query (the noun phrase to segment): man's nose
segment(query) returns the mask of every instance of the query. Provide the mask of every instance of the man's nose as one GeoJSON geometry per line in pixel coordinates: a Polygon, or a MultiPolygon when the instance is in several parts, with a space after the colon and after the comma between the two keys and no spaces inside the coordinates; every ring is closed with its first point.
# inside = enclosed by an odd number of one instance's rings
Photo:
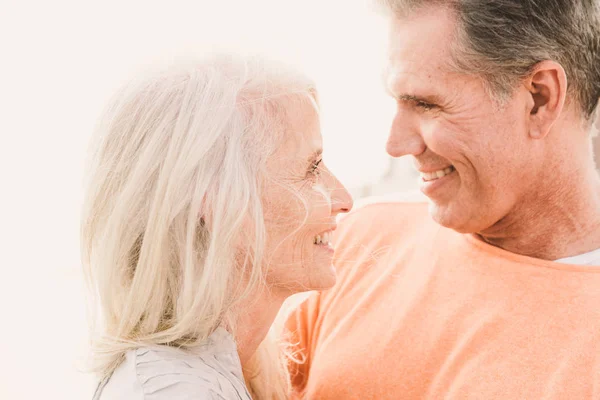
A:
{"type": "Polygon", "coordinates": [[[425,152],[426,146],[421,134],[418,119],[416,116],[400,107],[399,107],[392,123],[386,147],[388,154],[393,157],[399,157],[407,155],[417,156],[425,152]]]}

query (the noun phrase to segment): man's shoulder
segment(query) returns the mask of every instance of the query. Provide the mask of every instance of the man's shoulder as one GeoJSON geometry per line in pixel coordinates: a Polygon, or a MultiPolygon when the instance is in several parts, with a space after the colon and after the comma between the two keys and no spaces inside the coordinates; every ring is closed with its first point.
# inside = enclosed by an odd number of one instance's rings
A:
{"type": "Polygon", "coordinates": [[[378,196],[370,196],[362,198],[356,201],[354,207],[354,212],[355,212],[369,205],[401,205],[408,206],[427,203],[427,197],[419,191],[406,191],[404,192],[399,192],[378,196]]]}
{"type": "Polygon", "coordinates": [[[358,260],[364,260],[373,259],[392,248],[400,248],[421,240],[422,233],[437,228],[437,224],[430,218],[427,203],[417,196],[402,194],[390,196],[366,199],[358,202],[357,206],[352,212],[340,219],[337,231],[334,236],[334,243],[336,250],[336,261],[338,266],[348,261],[353,264],[358,260]]]}
{"type": "Polygon", "coordinates": [[[396,231],[401,225],[405,226],[413,222],[418,223],[424,220],[429,220],[427,200],[424,196],[418,192],[406,192],[374,197],[369,197],[356,201],[355,205],[352,212],[340,218],[339,222],[341,231],[350,230],[355,231],[359,229],[362,231],[367,231],[376,230],[380,233],[386,231],[396,231]]]}

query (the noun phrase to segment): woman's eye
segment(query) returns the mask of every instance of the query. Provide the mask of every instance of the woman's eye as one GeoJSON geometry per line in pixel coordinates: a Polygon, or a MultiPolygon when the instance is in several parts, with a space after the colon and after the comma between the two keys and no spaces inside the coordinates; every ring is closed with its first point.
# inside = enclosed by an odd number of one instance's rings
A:
{"type": "Polygon", "coordinates": [[[321,170],[320,172],[319,165],[321,164],[322,160],[323,159],[319,159],[311,164],[310,169],[310,173],[316,176],[320,175],[321,170]]]}

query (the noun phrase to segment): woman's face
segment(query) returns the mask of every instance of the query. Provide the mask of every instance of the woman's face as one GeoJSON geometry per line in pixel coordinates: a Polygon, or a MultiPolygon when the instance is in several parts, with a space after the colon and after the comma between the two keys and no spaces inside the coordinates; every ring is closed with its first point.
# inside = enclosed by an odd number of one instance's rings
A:
{"type": "Polygon", "coordinates": [[[336,226],[336,216],[352,209],[352,198],[346,189],[324,164],[322,153],[322,140],[318,115],[312,105],[307,104],[295,109],[289,119],[283,144],[268,163],[267,168],[268,177],[263,199],[267,237],[265,256],[268,265],[267,280],[270,287],[288,294],[309,290],[325,289],[334,285],[336,276],[332,263],[334,249],[330,242],[332,233],[336,226]]]}

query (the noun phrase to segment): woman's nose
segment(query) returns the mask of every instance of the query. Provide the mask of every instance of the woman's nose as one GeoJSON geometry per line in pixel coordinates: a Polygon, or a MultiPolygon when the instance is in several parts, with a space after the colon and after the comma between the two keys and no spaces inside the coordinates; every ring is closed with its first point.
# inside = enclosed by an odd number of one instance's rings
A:
{"type": "Polygon", "coordinates": [[[350,212],[353,206],[353,201],[352,197],[348,191],[340,182],[336,180],[337,185],[332,191],[331,197],[332,207],[332,214],[337,215],[341,213],[345,213],[350,212]]]}

